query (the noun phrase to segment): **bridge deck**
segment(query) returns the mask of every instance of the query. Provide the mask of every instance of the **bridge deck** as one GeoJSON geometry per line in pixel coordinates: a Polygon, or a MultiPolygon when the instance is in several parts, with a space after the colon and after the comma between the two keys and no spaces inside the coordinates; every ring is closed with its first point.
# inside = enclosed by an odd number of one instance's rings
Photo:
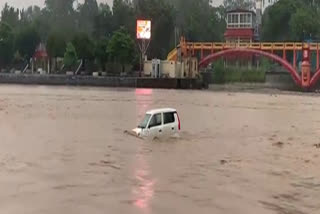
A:
{"type": "MultiPolygon", "coordinates": [[[[220,50],[230,48],[246,48],[264,50],[302,50],[303,45],[309,45],[306,43],[281,43],[277,42],[273,43],[272,42],[258,43],[227,43],[217,42],[211,43],[207,42],[199,43],[192,42],[188,42],[184,45],[188,48],[191,48],[197,50],[205,49],[206,50],[220,50]]],[[[320,43],[309,43],[310,49],[311,50],[316,50],[320,48],[320,43]]]]}
{"type": "MultiPolygon", "coordinates": [[[[311,51],[315,51],[319,52],[320,48],[320,43],[303,43],[293,42],[289,43],[289,42],[284,43],[276,42],[252,43],[235,43],[213,42],[186,42],[179,44],[180,48],[190,51],[212,51],[212,52],[229,49],[238,48],[254,49],[258,50],[267,51],[298,51],[303,49],[303,46],[305,46],[309,45],[311,51]]],[[[170,60],[176,60],[177,56],[177,48],[174,48],[168,55],[167,59],[170,60]]]]}

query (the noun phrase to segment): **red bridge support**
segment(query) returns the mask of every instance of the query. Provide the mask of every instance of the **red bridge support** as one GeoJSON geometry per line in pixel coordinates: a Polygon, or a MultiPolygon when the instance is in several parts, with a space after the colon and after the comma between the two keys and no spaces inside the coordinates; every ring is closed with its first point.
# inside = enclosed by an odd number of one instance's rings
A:
{"type": "Polygon", "coordinates": [[[301,68],[301,75],[302,87],[305,88],[309,88],[310,86],[311,79],[311,75],[310,54],[310,49],[309,45],[305,46],[304,46],[302,51],[303,53],[303,58],[301,68]]]}

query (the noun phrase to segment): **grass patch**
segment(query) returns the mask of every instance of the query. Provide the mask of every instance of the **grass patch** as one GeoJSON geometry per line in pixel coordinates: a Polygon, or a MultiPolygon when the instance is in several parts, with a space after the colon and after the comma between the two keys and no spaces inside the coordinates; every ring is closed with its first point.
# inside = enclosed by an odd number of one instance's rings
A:
{"type": "Polygon", "coordinates": [[[213,79],[213,83],[217,84],[232,83],[261,83],[265,82],[266,76],[266,74],[265,69],[261,68],[254,68],[248,69],[250,68],[229,67],[225,68],[221,62],[217,62],[213,67],[213,73],[212,77],[213,79]]]}

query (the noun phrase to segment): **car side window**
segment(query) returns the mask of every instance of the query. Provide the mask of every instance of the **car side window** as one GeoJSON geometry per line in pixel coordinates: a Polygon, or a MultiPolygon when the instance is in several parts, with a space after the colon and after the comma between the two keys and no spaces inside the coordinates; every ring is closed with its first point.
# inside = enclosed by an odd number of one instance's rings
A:
{"type": "Polygon", "coordinates": [[[153,115],[152,119],[150,120],[149,127],[150,128],[161,125],[162,124],[162,120],[161,113],[153,115]]]}
{"type": "Polygon", "coordinates": [[[174,113],[172,112],[167,112],[169,113],[164,113],[164,124],[168,124],[176,122],[175,121],[174,113]]]}

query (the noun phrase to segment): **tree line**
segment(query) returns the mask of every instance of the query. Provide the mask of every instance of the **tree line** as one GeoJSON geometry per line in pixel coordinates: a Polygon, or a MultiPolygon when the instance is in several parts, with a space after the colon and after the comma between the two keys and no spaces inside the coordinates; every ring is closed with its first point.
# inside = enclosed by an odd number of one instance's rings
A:
{"type": "Polygon", "coordinates": [[[319,41],[320,37],[320,0],[280,0],[275,4],[271,7],[267,8],[263,16],[262,25],[262,40],[267,41],[319,41]]]}
{"type": "Polygon", "coordinates": [[[222,40],[225,23],[223,19],[221,9],[212,7],[209,0],[132,0],[114,0],[112,8],[107,4],[98,4],[96,0],[85,0],[83,4],[76,4],[76,0],[46,0],[44,9],[34,6],[21,10],[12,7],[7,3],[1,12],[0,33],[0,68],[5,68],[22,62],[26,63],[34,53],[37,46],[40,42],[46,45],[46,49],[53,62],[58,58],[64,58],[65,66],[73,66],[78,59],[83,60],[85,69],[106,69],[106,63],[129,64],[139,64],[138,50],[135,39],[136,19],[140,18],[152,20],[152,38],[148,54],[149,58],[158,58],[165,59],[167,54],[179,41],[179,36],[184,35],[188,38],[195,41],[214,40],[222,40]]]}
{"type": "MultiPolygon", "coordinates": [[[[179,41],[180,36],[184,36],[191,41],[223,41],[226,26],[225,17],[228,10],[237,8],[248,9],[253,9],[255,5],[253,0],[224,0],[224,5],[213,8],[211,0],[114,0],[112,8],[107,4],[98,4],[96,0],[85,0],[83,4],[76,4],[76,0],[45,0],[45,8],[34,6],[20,10],[14,8],[7,4],[2,8],[0,27],[0,69],[15,65],[24,64],[34,55],[37,45],[42,41],[54,66],[57,58],[63,58],[65,67],[72,68],[81,59],[83,63],[83,69],[92,71],[97,70],[107,70],[107,63],[122,65],[120,70],[124,70],[124,65],[139,65],[138,49],[135,40],[136,32],[136,19],[150,19],[152,23],[152,37],[148,53],[148,58],[156,58],[165,59],[168,53],[179,41]]],[[[320,0],[281,0],[266,10],[263,16],[262,37],[264,41],[277,41],[286,40],[299,41],[307,37],[317,38],[319,34],[319,10],[320,0]]]]}

